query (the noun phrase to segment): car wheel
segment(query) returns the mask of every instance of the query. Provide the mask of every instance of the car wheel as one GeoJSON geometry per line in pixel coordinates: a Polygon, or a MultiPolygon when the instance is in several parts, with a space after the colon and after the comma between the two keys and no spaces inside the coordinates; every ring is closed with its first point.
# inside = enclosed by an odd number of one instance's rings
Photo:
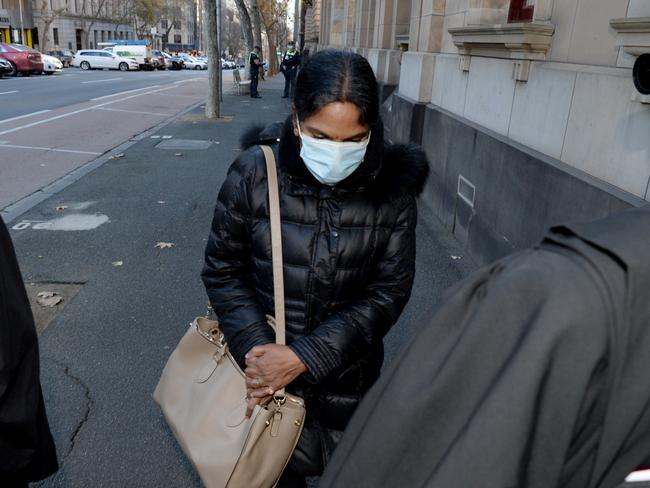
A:
{"type": "Polygon", "coordinates": [[[198,65],[197,65],[193,68],[196,70],[200,70],[202,68],[198,65]]]}
{"type": "Polygon", "coordinates": [[[89,63],[90,62],[84,61],[80,63],[80,68],[83,70],[89,70],[91,67],[89,63]]]}
{"type": "Polygon", "coordinates": [[[55,73],[52,71],[43,72],[47,75],[52,75],[55,73]]]}
{"type": "Polygon", "coordinates": [[[8,76],[12,76],[13,77],[17,76],[18,73],[16,65],[13,62],[9,61],[10,66],[12,70],[8,74],[7,72],[8,76]]]}
{"type": "Polygon", "coordinates": [[[129,69],[129,67],[127,63],[125,62],[121,62],[119,65],[119,70],[122,71],[128,71],[129,69]]]}

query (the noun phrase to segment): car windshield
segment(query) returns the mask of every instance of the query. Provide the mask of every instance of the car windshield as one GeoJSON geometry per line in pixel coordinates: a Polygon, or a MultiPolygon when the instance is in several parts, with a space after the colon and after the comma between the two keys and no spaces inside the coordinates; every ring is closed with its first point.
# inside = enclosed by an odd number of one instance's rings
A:
{"type": "Polygon", "coordinates": [[[27,46],[19,44],[9,44],[10,47],[18,51],[23,52],[37,52],[37,51],[27,46]]]}

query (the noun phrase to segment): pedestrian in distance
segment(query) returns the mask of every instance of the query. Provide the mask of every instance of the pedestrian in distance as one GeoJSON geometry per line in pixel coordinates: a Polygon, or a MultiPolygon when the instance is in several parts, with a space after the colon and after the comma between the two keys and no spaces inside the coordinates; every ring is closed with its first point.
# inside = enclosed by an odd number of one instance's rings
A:
{"type": "Polygon", "coordinates": [[[258,86],[260,73],[260,69],[263,69],[262,62],[260,56],[261,49],[259,46],[255,46],[253,51],[249,54],[250,76],[251,81],[250,88],[250,96],[253,98],[262,98],[258,92],[258,86]]]}
{"type": "Polygon", "coordinates": [[[288,98],[290,95],[293,99],[296,77],[301,61],[300,55],[296,50],[294,41],[289,41],[287,49],[284,54],[281,62],[280,69],[285,78],[285,83],[284,92],[282,98],[288,98]]]}
{"type": "Polygon", "coordinates": [[[385,372],[358,409],[319,486],[326,488],[391,486],[442,488],[618,488],[632,471],[650,467],[650,247],[650,206],[626,211],[600,221],[554,228],[538,246],[505,258],[481,270],[451,289],[428,325],[418,332],[385,372]]]}
{"type": "Polygon", "coordinates": [[[305,400],[307,413],[302,435],[278,487],[305,487],[305,477],[320,474],[361,398],[378,377],[384,359],[383,337],[397,320],[410,297],[415,265],[416,196],[421,192],[429,171],[424,153],[414,145],[386,145],[380,113],[377,83],[370,64],[360,55],[328,49],[313,55],[298,74],[292,113],[285,121],[249,130],[242,144],[246,148],[232,165],[220,191],[205,254],[203,281],[231,352],[246,375],[250,413],[255,406],[269,401],[273,392],[284,387],[305,400]],[[287,345],[276,345],[274,332],[265,317],[274,313],[273,281],[265,159],[259,145],[270,145],[278,162],[283,246],[287,345]]]}
{"type": "Polygon", "coordinates": [[[4,488],[27,488],[27,483],[47,478],[58,469],[55,447],[49,428],[40,383],[39,358],[37,335],[31,310],[10,237],[4,222],[0,218],[0,486],[4,488]]]}

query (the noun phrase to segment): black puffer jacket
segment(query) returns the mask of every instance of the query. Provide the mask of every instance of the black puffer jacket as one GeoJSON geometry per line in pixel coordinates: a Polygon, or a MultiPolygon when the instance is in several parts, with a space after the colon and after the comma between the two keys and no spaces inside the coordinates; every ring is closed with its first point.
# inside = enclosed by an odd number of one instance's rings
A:
{"type": "Polygon", "coordinates": [[[335,187],[323,186],[309,172],[299,156],[299,143],[289,118],[285,123],[274,124],[261,131],[253,130],[244,137],[247,148],[232,165],[220,192],[207,248],[203,280],[234,357],[243,367],[244,356],[253,346],[274,342],[274,333],[266,323],[265,314],[272,315],[274,308],[266,167],[259,143],[271,146],[278,162],[282,222],[287,342],[309,371],[289,387],[306,398],[308,413],[328,429],[342,430],[362,396],[377,378],[383,361],[383,337],[398,318],[409,298],[414,277],[416,210],[415,196],[421,191],[428,174],[428,165],[423,152],[414,146],[384,146],[381,123],[374,127],[364,162],[351,176],[335,187]]]}

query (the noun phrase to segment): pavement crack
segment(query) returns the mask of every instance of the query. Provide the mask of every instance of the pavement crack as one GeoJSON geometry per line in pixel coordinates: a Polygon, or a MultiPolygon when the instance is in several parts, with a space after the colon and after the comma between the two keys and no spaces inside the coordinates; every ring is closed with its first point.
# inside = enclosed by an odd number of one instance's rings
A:
{"type": "Polygon", "coordinates": [[[70,366],[62,362],[52,358],[47,358],[63,368],[64,374],[81,387],[84,393],[85,401],[85,410],[81,419],[75,428],[68,440],[68,448],[64,454],[60,458],[61,468],[68,457],[75,448],[77,437],[80,432],[89,419],[94,402],[90,394],[90,388],[78,377],[71,373],[70,366]]]}

